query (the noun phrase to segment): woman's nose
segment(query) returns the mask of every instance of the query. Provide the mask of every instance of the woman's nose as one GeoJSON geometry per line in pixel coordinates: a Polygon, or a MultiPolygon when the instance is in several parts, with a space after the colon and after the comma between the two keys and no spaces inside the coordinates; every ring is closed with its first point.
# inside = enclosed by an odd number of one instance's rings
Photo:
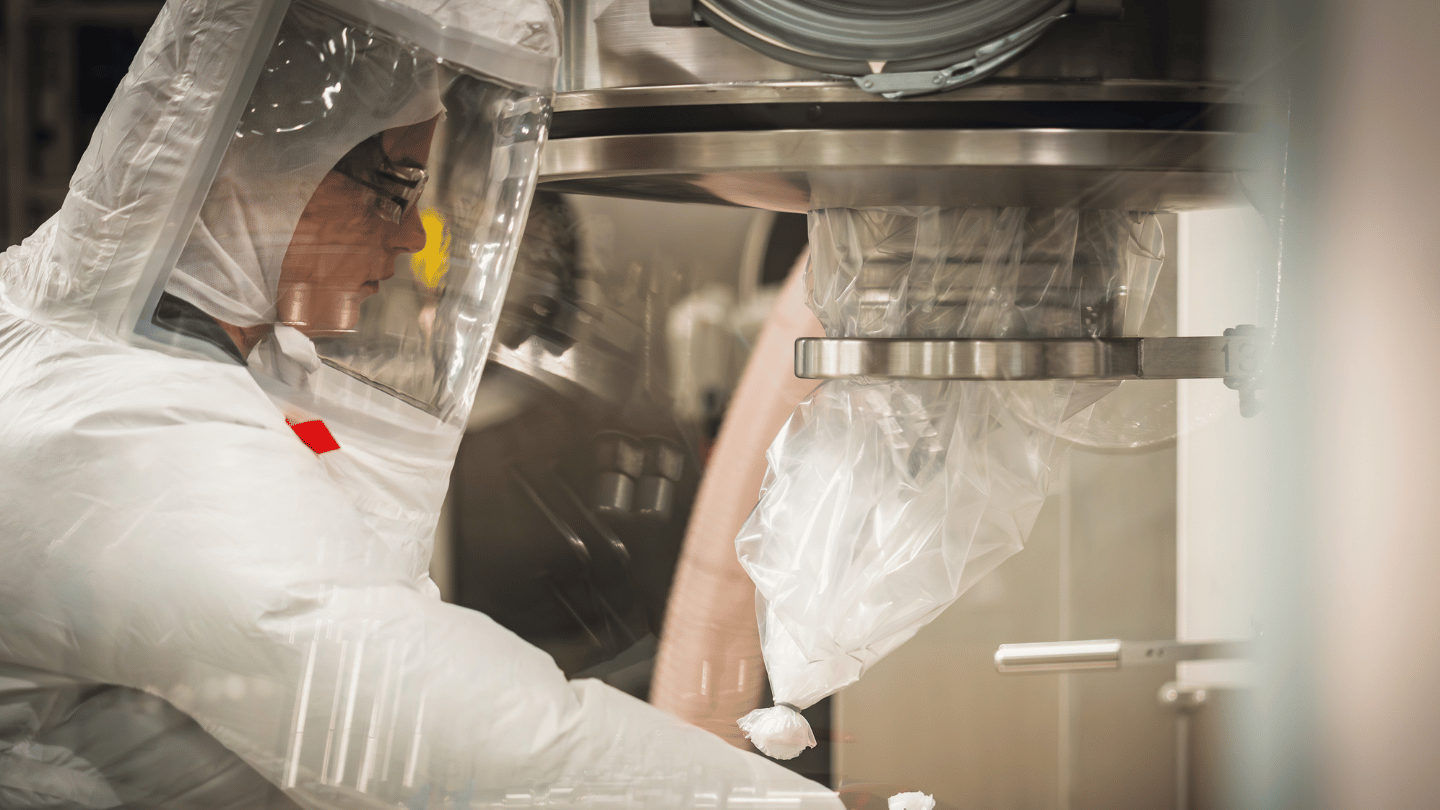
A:
{"type": "Polygon", "coordinates": [[[397,253],[418,253],[425,247],[427,239],[418,205],[409,205],[400,223],[393,228],[389,242],[390,249],[397,253]]]}

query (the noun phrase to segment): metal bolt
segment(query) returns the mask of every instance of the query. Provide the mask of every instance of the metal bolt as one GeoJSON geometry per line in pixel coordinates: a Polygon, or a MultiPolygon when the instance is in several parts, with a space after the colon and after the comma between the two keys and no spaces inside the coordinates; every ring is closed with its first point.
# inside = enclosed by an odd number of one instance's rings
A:
{"type": "Polygon", "coordinates": [[[1181,712],[1192,712],[1197,710],[1207,702],[1208,696],[1206,688],[1202,686],[1177,682],[1169,682],[1161,687],[1158,695],[1159,701],[1162,705],[1169,706],[1181,712]]]}
{"type": "Polygon", "coordinates": [[[869,80],[862,81],[862,88],[869,89],[873,87],[873,82],[869,80]]]}

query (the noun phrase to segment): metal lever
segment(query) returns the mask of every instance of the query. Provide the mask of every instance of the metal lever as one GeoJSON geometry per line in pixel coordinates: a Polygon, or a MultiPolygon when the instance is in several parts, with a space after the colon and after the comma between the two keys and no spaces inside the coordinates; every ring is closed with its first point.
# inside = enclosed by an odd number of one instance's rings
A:
{"type": "Polygon", "coordinates": [[[1000,645],[994,657],[995,666],[1000,673],[1059,672],[1098,669],[1115,669],[1125,666],[1148,665],[1190,660],[1239,658],[1247,652],[1249,643],[1233,641],[1181,642],[1173,640],[1141,642],[1128,642],[1117,639],[1009,644],[1000,645]]]}

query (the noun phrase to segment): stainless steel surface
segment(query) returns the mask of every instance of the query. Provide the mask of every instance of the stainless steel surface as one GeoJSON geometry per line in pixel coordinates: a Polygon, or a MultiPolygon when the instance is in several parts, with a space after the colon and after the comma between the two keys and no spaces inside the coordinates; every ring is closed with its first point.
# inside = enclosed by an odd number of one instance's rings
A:
{"type": "MultiPolygon", "coordinates": [[[[553,106],[557,114],[581,110],[723,104],[767,104],[772,103],[817,104],[855,102],[876,102],[878,110],[885,110],[890,102],[879,101],[850,82],[833,80],[689,84],[605,88],[558,93],[553,106]]],[[[941,93],[903,100],[902,104],[974,101],[1084,101],[1105,102],[1128,101],[1167,101],[1201,103],[1246,102],[1244,90],[1220,83],[1129,80],[1030,82],[998,79],[941,93]]]]}
{"type": "Polygon", "coordinates": [[[1248,656],[1250,643],[1242,641],[1218,641],[1184,642],[1170,640],[1141,642],[1123,642],[1121,652],[1121,666],[1127,666],[1175,663],[1181,661],[1238,659],[1248,656]]]}
{"type": "Polygon", "coordinates": [[[636,374],[632,358],[609,347],[582,342],[558,352],[541,337],[533,336],[518,346],[511,348],[497,343],[491,349],[490,360],[524,374],[564,394],[572,395],[582,391],[611,403],[623,401],[631,392],[636,374]]]}
{"type": "MultiPolygon", "coordinates": [[[[566,0],[565,49],[561,71],[561,90],[581,90],[630,86],[785,81],[825,78],[821,74],[770,58],[711,28],[661,28],[651,24],[649,0],[566,0]]],[[[1226,59],[1228,43],[1216,41],[1212,33],[1215,2],[1208,0],[1126,0],[1126,14],[1117,20],[1075,16],[1056,22],[1030,49],[996,73],[996,78],[1035,81],[1161,80],[1183,82],[1230,82],[1241,78],[1226,59]]]]}
{"type": "Polygon", "coordinates": [[[1032,129],[1020,130],[792,130],[748,132],[700,132],[605,136],[550,140],[542,153],[541,182],[550,190],[633,198],[737,205],[802,213],[812,208],[896,205],[1082,207],[1139,210],[1188,210],[1244,203],[1234,173],[1247,168],[1242,157],[1245,137],[1234,133],[1032,129]]]}
{"type": "Polygon", "coordinates": [[[863,90],[892,100],[931,94],[970,85],[990,76],[1015,57],[1043,32],[1043,26],[1052,21],[1048,19],[1029,28],[991,44],[1005,49],[993,55],[980,55],[981,49],[973,56],[938,69],[864,74],[855,77],[854,83],[863,90]],[[1012,41],[1017,37],[1023,37],[1018,41],[1012,41]]]}
{"type": "Polygon", "coordinates": [[[559,89],[563,91],[614,87],[748,81],[780,81],[823,78],[820,74],[770,59],[710,28],[655,27],[651,22],[648,0],[566,0],[565,43],[562,53],[559,89]]]}
{"type": "MultiPolygon", "coordinates": [[[[723,204],[796,212],[827,206],[859,207],[885,205],[1083,207],[1178,211],[1247,204],[1235,173],[1252,169],[1241,158],[1246,140],[1228,121],[1195,129],[1189,114],[1144,120],[1156,129],[1110,129],[1091,114],[1063,124],[1046,104],[1094,102],[1093,112],[1115,102],[1245,105],[1227,71],[1211,64],[1221,43],[1211,42],[1207,18],[1212,3],[1187,0],[1129,0],[1125,19],[1067,18],[1049,27],[1032,48],[981,83],[937,95],[893,102],[877,98],[851,83],[771,59],[710,28],[664,28],[651,25],[649,0],[577,0],[568,4],[566,53],[552,139],[542,157],[541,182],[557,191],[650,200],[723,204]],[[917,116],[897,125],[897,105],[933,102],[1025,102],[1024,115],[1047,129],[999,128],[1032,125],[917,116]],[[647,109],[708,104],[703,124],[675,112],[661,120],[647,109]],[[788,103],[815,107],[785,110],[778,123],[763,106],[788,103]],[[822,105],[867,102],[874,107],[837,110],[822,105]],[[604,111],[609,117],[570,118],[573,113],[604,111]],[[846,119],[834,127],[823,122],[832,113],[846,119]]],[[[905,92],[916,80],[894,61],[868,63],[870,90],[905,92]]],[[[962,71],[919,77],[941,87],[962,71]]]]}
{"type": "Polygon", "coordinates": [[[635,486],[633,479],[617,471],[603,471],[596,476],[593,497],[593,506],[600,514],[624,514],[629,512],[634,502],[635,486]]]}
{"type": "Polygon", "coordinates": [[[996,669],[1003,673],[1061,671],[1096,669],[1117,669],[1120,665],[1122,641],[1116,639],[1014,644],[1001,644],[994,657],[996,669]]]}
{"type": "Polygon", "coordinates": [[[1210,693],[1206,686],[1172,681],[1163,685],[1157,693],[1157,699],[1161,705],[1172,709],[1177,713],[1176,722],[1176,787],[1175,810],[1187,810],[1190,806],[1190,773],[1191,768],[1190,741],[1190,717],[1208,702],[1210,693]]]}
{"type": "Polygon", "coordinates": [[[1238,153],[1242,135],[1215,132],[1054,129],[882,130],[788,130],[749,132],[694,132],[565,139],[548,144],[540,172],[548,182],[619,174],[724,171],[801,171],[839,166],[848,168],[1029,167],[1146,171],[1185,170],[1204,173],[1245,168],[1238,153]]]}
{"type": "Polygon", "coordinates": [[[651,517],[668,520],[674,508],[676,483],[669,479],[656,475],[648,475],[640,478],[637,485],[634,510],[637,515],[644,517],[651,517]]]}
{"type": "Polygon", "coordinates": [[[718,19],[742,30],[747,37],[763,39],[798,53],[853,61],[886,62],[928,56],[943,58],[957,49],[991,43],[1027,28],[1038,20],[1067,12],[1072,0],[966,0],[938,3],[921,0],[893,0],[879,8],[867,3],[802,0],[695,0],[696,11],[708,22],[718,19]]]}
{"type": "Polygon", "coordinates": [[[1258,375],[1261,369],[1257,361],[1252,365],[1250,357],[1260,352],[1264,342],[1259,336],[1225,336],[1221,337],[1184,337],[1140,339],[1138,376],[1159,379],[1229,378],[1258,375]]]}
{"type": "Polygon", "coordinates": [[[977,81],[1014,59],[1070,10],[1070,0],[972,0],[962,3],[893,3],[880,10],[858,4],[816,3],[805,0],[696,0],[696,13],[707,25],[773,59],[829,74],[853,76],[860,88],[891,98],[930,92],[977,81]]]}
{"type": "Polygon", "coordinates": [[[1126,642],[1116,639],[1002,644],[994,655],[995,668],[1002,673],[1052,672],[1097,669],[1115,669],[1125,666],[1172,664],[1178,661],[1242,658],[1248,650],[1247,643],[1227,641],[1201,642],[1181,642],[1172,640],[1140,642],[1126,642]]]}
{"type": "Polygon", "coordinates": [[[795,343],[795,376],[805,379],[834,379],[854,377],[948,380],[1106,380],[1230,378],[1260,374],[1260,364],[1241,366],[1241,358],[1259,357],[1263,336],[1228,336],[1222,337],[1120,338],[1007,340],[999,339],[955,339],[951,340],[884,338],[877,339],[803,338],[795,343]]]}

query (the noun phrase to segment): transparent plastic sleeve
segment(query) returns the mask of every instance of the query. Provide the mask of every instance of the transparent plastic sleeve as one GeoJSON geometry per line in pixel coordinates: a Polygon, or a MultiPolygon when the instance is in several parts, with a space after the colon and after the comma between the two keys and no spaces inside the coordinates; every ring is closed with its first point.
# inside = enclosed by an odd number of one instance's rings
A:
{"type": "MultiPolygon", "coordinates": [[[[858,679],[870,666],[915,634],[975,582],[1022,548],[1047,493],[1049,469],[1065,445],[1055,438],[1059,424],[1114,388],[1112,383],[1030,382],[996,383],[849,379],[825,381],[798,407],[767,453],[769,469],[759,503],[737,537],[738,558],[755,583],[763,652],[776,706],[749,713],[739,724],[762,752],[787,759],[815,742],[799,711],[858,679]]],[[[1141,318],[1164,256],[1160,229],[1152,216],[1109,211],[915,208],[811,211],[811,305],[831,337],[1083,338],[1133,333],[1141,318]]]]}

